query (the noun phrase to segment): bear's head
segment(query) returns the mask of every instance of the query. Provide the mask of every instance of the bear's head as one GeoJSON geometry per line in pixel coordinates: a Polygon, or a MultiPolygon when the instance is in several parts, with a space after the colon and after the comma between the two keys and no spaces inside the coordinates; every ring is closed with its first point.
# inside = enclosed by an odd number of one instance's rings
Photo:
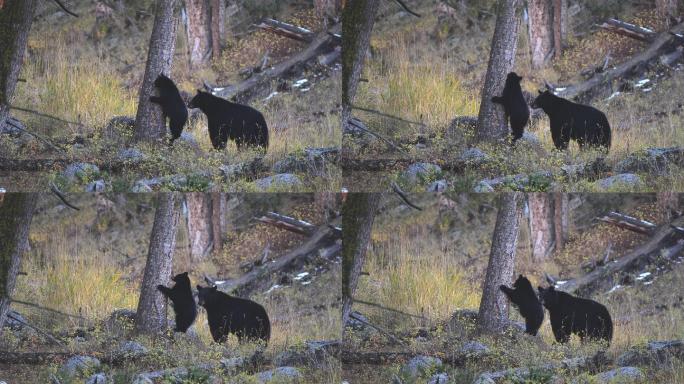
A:
{"type": "Polygon", "coordinates": [[[554,286],[551,286],[547,288],[538,287],[539,298],[544,307],[549,308],[556,306],[558,299],[558,294],[555,290],[554,286]]]}
{"type": "Polygon", "coordinates": [[[523,77],[518,75],[514,72],[509,72],[511,73],[508,73],[506,81],[509,83],[518,83],[518,85],[523,78],[523,77]]]}
{"type": "Polygon", "coordinates": [[[155,79],[154,86],[158,88],[163,87],[168,84],[173,84],[172,80],[166,76],[162,73],[160,73],[158,77],[155,79]]]}
{"type": "Polygon", "coordinates": [[[533,289],[530,282],[527,278],[520,274],[515,282],[514,281],[513,287],[516,289],[524,289],[529,287],[530,288],[528,289],[533,291],[533,289]]]}
{"type": "Polygon", "coordinates": [[[184,272],[176,275],[171,280],[178,284],[179,283],[187,283],[188,285],[190,284],[190,280],[188,276],[188,272],[184,272]]]}
{"type": "Polygon", "coordinates": [[[197,284],[198,298],[198,305],[204,306],[208,303],[212,302],[215,296],[214,294],[218,291],[216,286],[208,287],[203,287],[197,284]]]}
{"type": "Polygon", "coordinates": [[[202,108],[208,105],[211,100],[215,97],[211,93],[202,91],[198,89],[196,95],[192,98],[188,104],[188,108],[202,108]]]}
{"type": "Polygon", "coordinates": [[[543,92],[542,91],[538,91],[539,94],[532,103],[531,107],[535,109],[539,109],[540,108],[545,110],[551,107],[553,102],[558,98],[554,94],[547,90],[543,92]]]}

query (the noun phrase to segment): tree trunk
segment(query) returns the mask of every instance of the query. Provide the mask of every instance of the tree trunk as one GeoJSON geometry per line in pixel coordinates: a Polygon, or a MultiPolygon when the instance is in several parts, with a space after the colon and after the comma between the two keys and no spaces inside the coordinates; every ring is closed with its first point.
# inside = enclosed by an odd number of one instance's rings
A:
{"type": "Polygon", "coordinates": [[[554,245],[555,234],[554,231],[555,227],[554,202],[553,195],[546,193],[528,193],[529,219],[531,245],[531,254],[533,262],[537,263],[544,260],[554,245]]]}
{"type": "Polygon", "coordinates": [[[520,20],[518,12],[522,0],[499,0],[497,19],[490,52],[488,67],[482,92],[481,102],[478,120],[478,130],[477,139],[482,140],[491,140],[506,136],[508,132],[508,127],[504,117],[503,107],[492,102],[491,98],[502,94],[507,74],[513,69],[515,60],[520,20]]]}
{"type": "Polygon", "coordinates": [[[185,196],[188,212],[187,213],[187,222],[189,245],[189,252],[192,262],[195,263],[203,261],[208,254],[212,251],[213,241],[213,218],[212,195],[203,193],[186,193],[185,196]]]}
{"type": "Polygon", "coordinates": [[[9,116],[9,107],[12,102],[16,85],[20,71],[30,29],[37,2],[36,0],[7,0],[3,5],[0,12],[0,129],[4,126],[6,118],[9,116]]]}
{"type": "Polygon", "coordinates": [[[211,22],[209,0],[185,0],[187,15],[187,36],[190,65],[191,68],[196,68],[206,64],[211,56],[210,50],[212,46],[211,37],[211,31],[213,26],[211,22]]]}
{"type": "Polygon", "coordinates": [[[492,244],[477,321],[478,329],[487,332],[501,332],[508,316],[508,303],[503,293],[498,289],[501,284],[509,284],[513,275],[518,234],[519,218],[517,206],[521,196],[519,192],[500,194],[499,210],[492,239],[492,244]]]}
{"type": "Polygon", "coordinates": [[[336,18],[339,14],[342,8],[342,0],[314,0],[314,6],[316,15],[319,19],[323,20],[324,26],[326,29],[327,27],[328,18],[336,18]]]}
{"type": "Polygon", "coordinates": [[[369,243],[374,220],[381,194],[376,193],[350,193],[347,197],[342,209],[343,246],[342,253],[343,264],[342,283],[342,296],[343,300],[342,315],[342,323],[343,333],[351,311],[354,296],[358,281],[365,259],[366,251],[369,243]]]}
{"type": "Polygon", "coordinates": [[[554,47],[554,25],[552,15],[552,11],[556,11],[552,5],[552,0],[529,0],[528,3],[530,47],[532,63],[532,68],[537,69],[542,68],[546,63],[554,47]]]}
{"type": "Polygon", "coordinates": [[[212,216],[211,214],[212,229],[213,249],[214,253],[220,253],[223,249],[223,244],[226,226],[226,193],[214,192],[211,196],[212,216]]]}
{"type": "Polygon", "coordinates": [[[6,318],[10,308],[11,300],[14,290],[22,256],[28,248],[28,239],[29,231],[37,198],[36,194],[24,193],[12,193],[5,196],[0,206],[0,335],[2,335],[6,318]]]}
{"type": "Polygon", "coordinates": [[[661,19],[665,20],[668,27],[671,25],[670,18],[677,15],[677,0],[656,0],[656,8],[658,15],[661,19]]]}
{"type": "Polygon", "coordinates": [[[553,198],[554,202],[554,231],[556,247],[556,250],[562,250],[569,237],[569,199],[567,193],[555,193],[553,198]]]}
{"type": "Polygon", "coordinates": [[[563,49],[563,43],[565,36],[566,26],[563,24],[567,22],[566,12],[567,14],[567,0],[553,0],[553,33],[554,53],[554,57],[557,59],[561,57],[563,49]]]}
{"type": "Polygon", "coordinates": [[[669,220],[679,214],[679,194],[675,192],[658,192],[656,196],[657,196],[657,204],[661,210],[663,210],[667,219],[669,220]]]}
{"type": "Polygon", "coordinates": [[[216,58],[220,56],[225,30],[224,26],[225,24],[225,6],[222,0],[211,0],[211,33],[212,53],[212,57],[216,58]]]}
{"type": "Polygon", "coordinates": [[[166,301],[161,293],[156,289],[157,285],[166,285],[171,276],[173,256],[176,239],[176,230],[179,218],[179,212],[175,207],[176,195],[172,193],[159,193],[157,199],[157,206],[151,234],[148,253],[137,311],[135,323],[137,332],[152,334],[163,332],[167,327],[166,312],[166,301]]]}
{"type": "Polygon", "coordinates": [[[175,47],[176,31],[178,20],[174,12],[178,4],[178,0],[157,0],[155,19],[149,46],[147,61],[143,82],[140,90],[138,108],[136,118],[134,139],[138,141],[143,140],[160,140],[166,135],[166,125],[162,115],[162,111],[160,105],[148,101],[155,91],[154,82],[160,73],[169,75],[173,59],[175,47]]]}
{"type": "Polygon", "coordinates": [[[342,58],[342,115],[341,113],[343,131],[347,130],[348,121],[351,117],[353,103],[356,93],[366,54],[369,47],[371,34],[380,0],[356,0],[346,4],[342,16],[342,58]]]}

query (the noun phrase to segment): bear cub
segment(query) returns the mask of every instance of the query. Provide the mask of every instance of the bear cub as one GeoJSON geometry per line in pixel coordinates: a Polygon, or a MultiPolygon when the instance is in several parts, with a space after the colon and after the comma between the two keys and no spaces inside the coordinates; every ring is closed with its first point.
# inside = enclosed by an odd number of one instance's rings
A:
{"type": "Polygon", "coordinates": [[[540,301],[549,312],[551,325],[556,341],[563,343],[568,342],[572,333],[578,334],[582,341],[586,339],[611,341],[613,332],[612,320],[606,307],[595,301],[576,297],[564,292],[556,291],[554,286],[547,288],[538,287],[540,301]]]}
{"type": "Polygon", "coordinates": [[[218,150],[224,149],[229,138],[236,143],[238,150],[244,146],[251,147],[261,147],[267,150],[268,144],[268,127],[262,114],[252,107],[231,102],[222,98],[215,96],[210,93],[199,90],[187,106],[191,108],[199,108],[207,117],[209,134],[213,147],[218,150]]]}
{"type": "Polygon", "coordinates": [[[188,111],[178,89],[172,80],[161,73],[156,79],[154,84],[158,91],[159,96],[150,96],[150,102],[161,105],[164,121],[169,118],[169,126],[171,133],[170,145],[181,136],[185,124],[188,118],[188,111]]]}
{"type": "Polygon", "coordinates": [[[163,285],[158,285],[157,288],[163,295],[172,301],[175,314],[175,332],[186,332],[196,318],[197,312],[196,304],[191,289],[190,280],[188,276],[188,272],[184,272],[173,277],[172,279],[175,283],[174,288],[169,288],[163,285]]]}
{"type": "Polygon", "coordinates": [[[535,336],[542,324],[544,317],[544,310],[529,280],[521,274],[513,284],[514,290],[504,285],[500,285],[499,289],[503,292],[512,303],[516,305],[521,315],[525,319],[526,329],[526,333],[535,336]]]}
{"type": "Polygon", "coordinates": [[[504,107],[505,115],[505,119],[510,122],[514,143],[523,136],[525,126],[529,119],[530,111],[521,89],[520,83],[523,77],[519,76],[514,72],[510,72],[507,76],[502,96],[496,96],[492,97],[491,101],[500,104],[504,107]]]}
{"type": "Polygon", "coordinates": [[[567,149],[570,139],[575,140],[581,149],[588,147],[601,148],[606,151],[611,147],[611,129],[606,114],[593,107],[576,103],[557,96],[547,90],[543,92],[539,91],[539,94],[532,104],[532,108],[541,109],[549,116],[552,139],[556,148],[561,151],[567,149]]]}
{"type": "Polygon", "coordinates": [[[237,336],[240,343],[252,340],[262,340],[267,343],[270,338],[270,321],[264,308],[259,304],[250,300],[234,297],[222,292],[218,291],[216,286],[210,287],[202,287],[197,284],[198,296],[198,303],[206,309],[210,331],[215,342],[224,342],[229,334],[233,334],[237,336]]]}

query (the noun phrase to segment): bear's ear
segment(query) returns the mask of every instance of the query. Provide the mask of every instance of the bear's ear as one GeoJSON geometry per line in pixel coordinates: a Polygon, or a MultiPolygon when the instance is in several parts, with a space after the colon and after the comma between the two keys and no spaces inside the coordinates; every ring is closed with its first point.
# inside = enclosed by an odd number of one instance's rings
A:
{"type": "Polygon", "coordinates": [[[187,271],[183,273],[180,275],[187,276],[188,276],[188,272],[187,271]]]}
{"type": "Polygon", "coordinates": [[[538,90],[538,94],[540,95],[544,93],[542,90],[538,90]]]}
{"type": "Polygon", "coordinates": [[[199,285],[196,286],[196,287],[198,291],[202,289],[203,288],[199,285]]]}

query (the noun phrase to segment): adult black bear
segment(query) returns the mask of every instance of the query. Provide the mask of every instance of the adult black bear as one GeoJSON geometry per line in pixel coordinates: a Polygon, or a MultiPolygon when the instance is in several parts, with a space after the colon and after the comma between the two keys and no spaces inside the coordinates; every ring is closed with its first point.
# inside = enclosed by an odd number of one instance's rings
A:
{"type": "Polygon", "coordinates": [[[549,116],[551,133],[555,147],[560,150],[567,149],[570,139],[576,140],[581,149],[587,146],[609,150],[611,143],[611,131],[609,123],[604,113],[593,107],[575,103],[557,96],[548,91],[539,91],[539,95],[532,104],[532,108],[541,108],[549,116]]]}
{"type": "Polygon", "coordinates": [[[547,288],[538,287],[540,299],[545,308],[549,311],[551,324],[556,341],[563,343],[569,341],[571,334],[576,333],[584,342],[585,338],[596,340],[602,339],[610,343],[613,332],[612,320],[606,307],[595,301],[576,297],[564,292],[558,291],[552,286],[547,288]]]}
{"type": "Polygon", "coordinates": [[[197,93],[189,103],[189,108],[198,108],[207,116],[209,133],[212,144],[215,149],[224,149],[229,138],[234,141],[240,150],[243,146],[268,148],[268,127],[262,114],[254,108],[245,105],[237,104],[198,89],[197,93]]]}
{"type": "Polygon", "coordinates": [[[171,133],[171,138],[169,144],[172,144],[176,139],[180,137],[184,126],[188,118],[188,111],[178,89],[172,80],[161,73],[156,79],[154,83],[159,92],[159,96],[150,96],[149,101],[161,105],[164,120],[169,119],[169,126],[171,133]]]}
{"type": "Polygon", "coordinates": [[[158,285],[157,288],[161,293],[172,301],[175,314],[175,332],[186,332],[196,318],[197,312],[196,304],[191,289],[190,280],[188,276],[188,272],[184,272],[173,277],[172,279],[175,283],[174,288],[169,288],[163,285],[158,285]]]}
{"type": "Polygon", "coordinates": [[[219,291],[214,287],[202,287],[198,285],[198,303],[205,308],[207,312],[208,322],[213,339],[219,343],[225,341],[229,333],[235,334],[240,342],[252,340],[262,340],[267,343],[270,338],[270,321],[264,308],[259,304],[250,300],[234,297],[219,291]]]}
{"type": "Polygon", "coordinates": [[[526,329],[526,333],[535,336],[543,321],[544,315],[544,310],[530,282],[526,277],[520,275],[513,285],[514,289],[511,289],[504,285],[500,285],[500,290],[504,292],[510,301],[517,306],[522,317],[525,318],[526,329]]]}
{"type": "Polygon", "coordinates": [[[506,119],[510,121],[513,138],[514,143],[523,136],[525,126],[529,119],[529,108],[521,90],[520,82],[523,78],[514,72],[510,72],[507,76],[502,96],[495,96],[490,100],[495,103],[501,104],[504,108],[506,119]]]}

